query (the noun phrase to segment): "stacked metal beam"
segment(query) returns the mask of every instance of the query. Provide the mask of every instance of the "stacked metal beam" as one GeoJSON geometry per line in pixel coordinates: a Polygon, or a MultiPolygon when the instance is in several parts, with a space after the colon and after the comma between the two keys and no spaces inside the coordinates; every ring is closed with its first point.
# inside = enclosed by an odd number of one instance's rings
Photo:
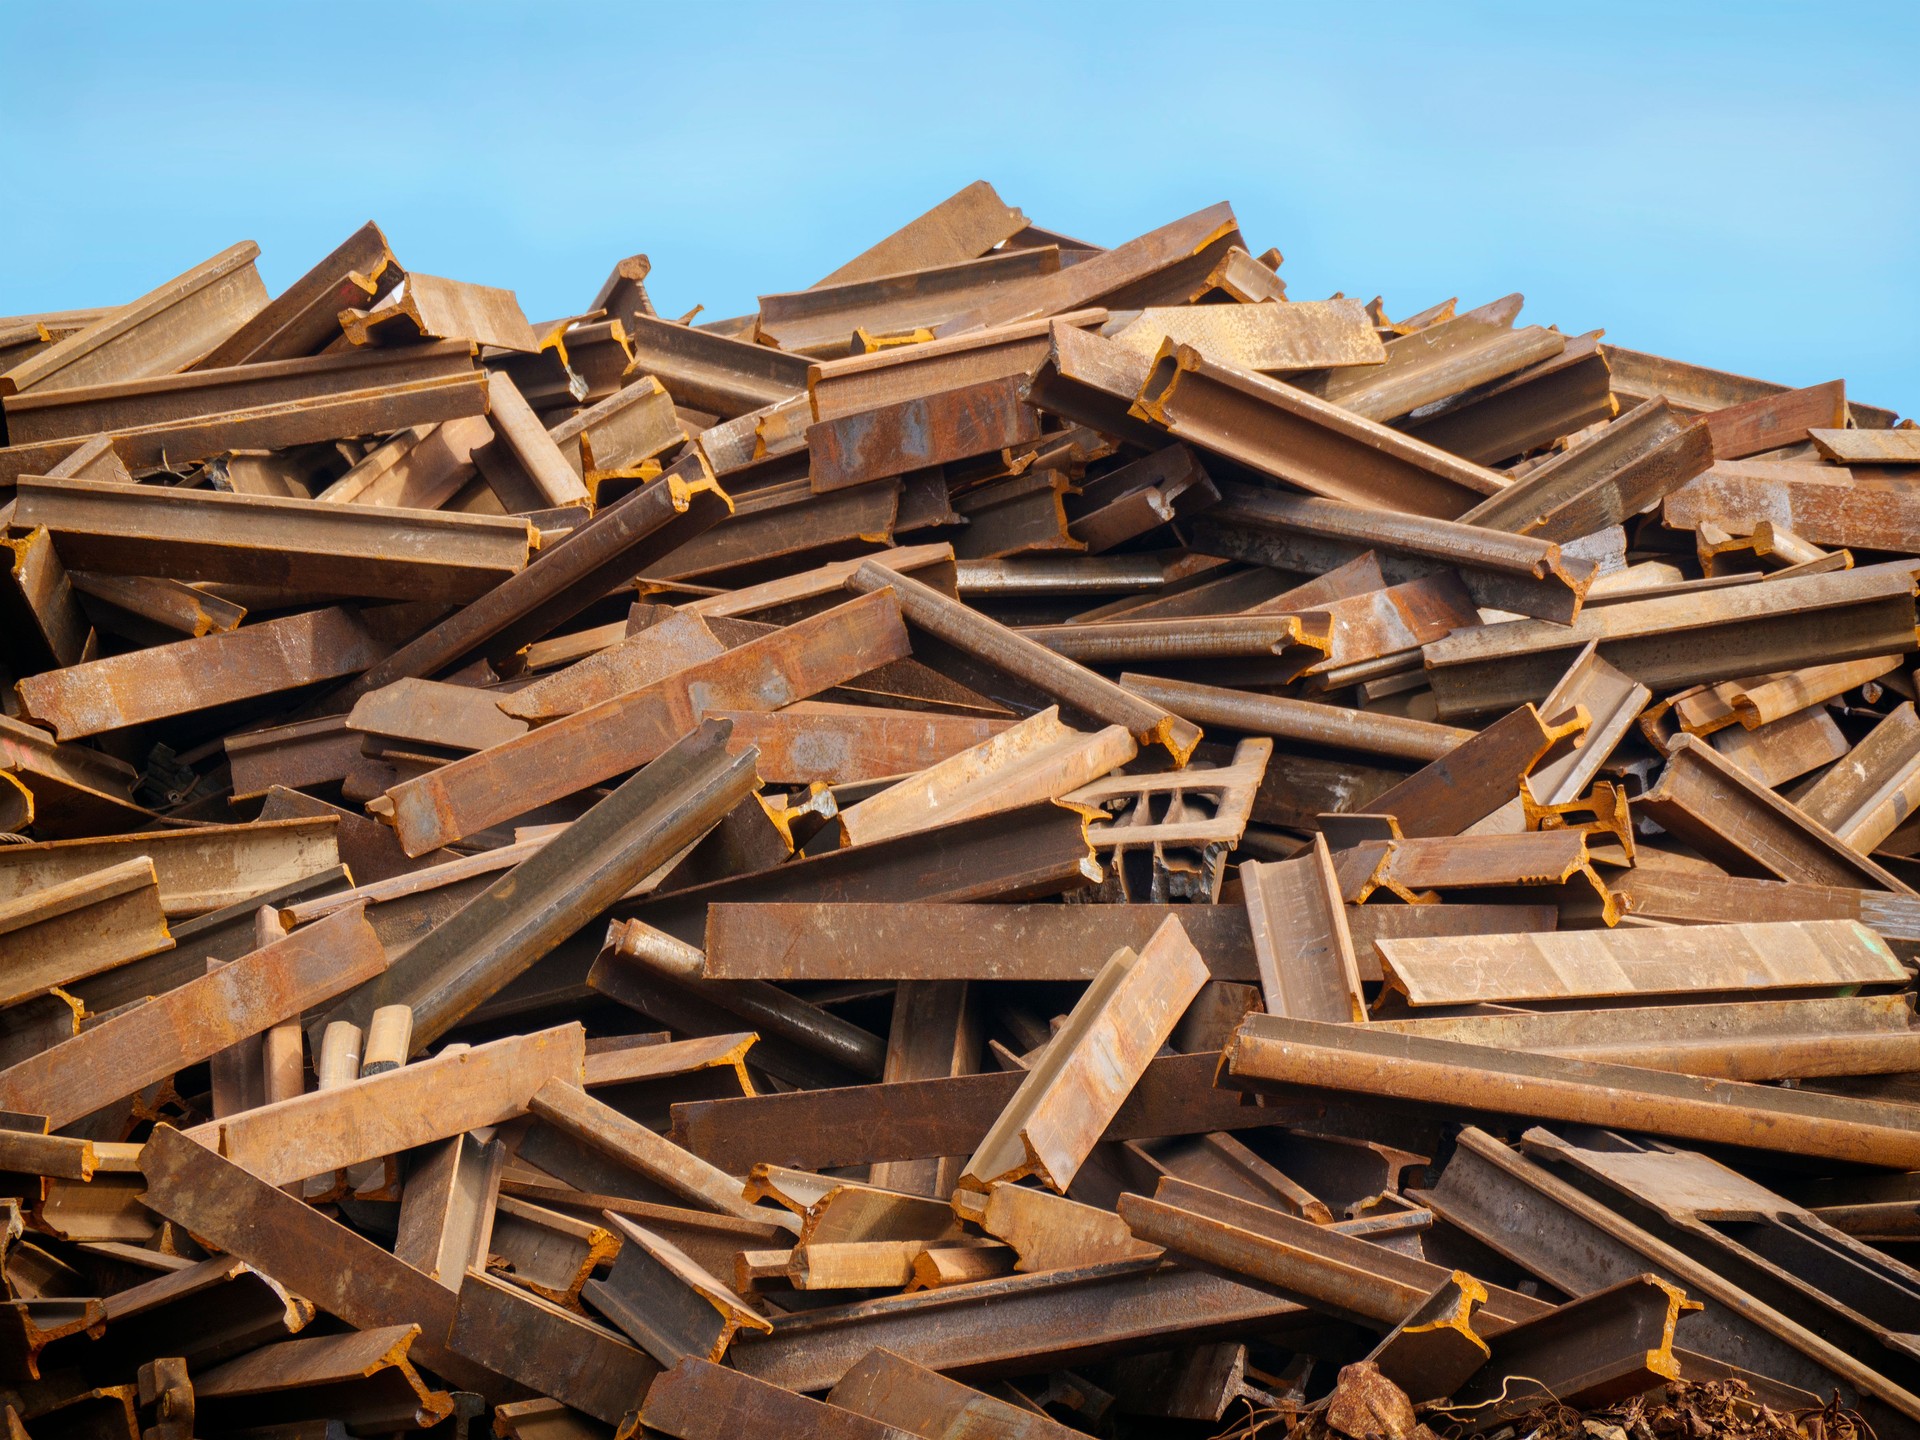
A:
{"type": "Polygon", "coordinates": [[[1914,671],[1920,432],[1830,384],[1794,390],[1519,323],[1520,296],[1392,318],[1380,301],[1296,299],[1219,204],[1107,250],[1040,228],[980,182],[753,315],[696,324],[655,313],[644,255],[621,260],[582,314],[530,324],[512,293],[406,269],[370,224],[271,299],[245,243],[125,304],[0,321],[6,697],[0,768],[0,1404],[15,1440],[306,1440],[432,1430],[451,1437],[1108,1435],[1528,1433],[1544,1406],[1590,1411],[1662,1390],[1765,1434],[1920,1436],[1920,1049],[1910,964],[1920,941],[1920,737],[1914,671]]]}

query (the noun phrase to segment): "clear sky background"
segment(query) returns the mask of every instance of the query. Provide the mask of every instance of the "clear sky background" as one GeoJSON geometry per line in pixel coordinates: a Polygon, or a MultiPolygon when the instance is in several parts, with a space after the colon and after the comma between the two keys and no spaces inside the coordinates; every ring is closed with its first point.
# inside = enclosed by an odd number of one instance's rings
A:
{"type": "Polygon", "coordinates": [[[9,73],[0,313],[122,302],[243,237],[261,244],[261,275],[277,291],[368,217],[380,222],[405,266],[515,289],[532,319],[584,309],[615,258],[646,251],[661,312],[742,313],[758,294],[803,287],[967,181],[985,177],[1037,223],[1108,245],[1225,198],[1255,250],[1278,245],[1292,296],[1382,295],[1395,316],[1457,294],[1464,307],[1521,290],[1526,320],[1794,385],[1845,377],[1860,400],[1920,412],[1920,4],[1583,4],[925,3],[512,3],[105,3],[4,0],[0,46],[9,73]]]}

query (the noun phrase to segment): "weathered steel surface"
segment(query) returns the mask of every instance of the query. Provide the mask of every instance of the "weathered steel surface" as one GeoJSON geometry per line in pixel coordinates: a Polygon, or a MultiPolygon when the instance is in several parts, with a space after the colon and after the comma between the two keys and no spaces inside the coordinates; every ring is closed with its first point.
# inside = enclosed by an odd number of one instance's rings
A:
{"type": "Polygon", "coordinates": [[[382,231],[372,222],[365,224],[189,369],[200,370],[294,358],[318,353],[340,335],[339,312],[383,297],[403,276],[382,231]]]}
{"type": "Polygon", "coordinates": [[[1639,1129],[1684,1139],[1823,1157],[1892,1168],[1913,1168],[1920,1153],[1920,1128],[1907,1107],[1546,1055],[1509,1053],[1463,1042],[1257,1015],[1245,1023],[1225,1056],[1223,1080],[1330,1088],[1429,1104],[1451,1104],[1467,1110],[1639,1129]]]}
{"type": "Polygon", "coordinates": [[[1023,382],[1017,377],[1005,377],[818,422],[806,432],[812,487],[817,493],[867,483],[916,469],[989,453],[1039,439],[1039,415],[1023,401],[1023,382]]]}
{"type": "Polygon", "coordinates": [[[1184,764],[1202,735],[1198,727],[974,611],[929,586],[868,559],[846,579],[847,588],[866,595],[890,588],[897,598],[903,617],[912,625],[995,670],[1042,691],[1069,708],[1106,723],[1124,725],[1140,744],[1163,744],[1177,764],[1184,764]]]}
{"type": "Polygon", "coordinates": [[[820,286],[840,284],[934,265],[957,262],[983,255],[1025,228],[1027,220],[1017,207],[1005,205],[989,182],[975,181],[852,258],[815,283],[820,286]]]}
{"type": "Polygon", "coordinates": [[[387,957],[360,910],[352,908],[101,1022],[77,1036],[0,1072],[0,1107],[46,1115],[58,1129],[136,1089],[159,1080],[327,1000],[384,969],[387,957]]]}
{"type": "Polygon", "coordinates": [[[46,526],[76,569],[285,587],[309,593],[398,599],[471,600],[525,567],[534,533],[526,522],[508,517],[451,515],[276,498],[22,477],[16,510],[17,522],[46,526]]]}
{"type": "Polygon", "coordinates": [[[878,1346],[843,1374],[827,1395],[828,1403],[925,1440],[961,1440],[965,1437],[1000,1440],[1069,1440],[1078,1433],[1042,1414],[962,1384],[878,1346]]]}
{"type": "Polygon", "coordinates": [[[1149,358],[1156,357],[1167,340],[1186,345],[1221,365],[1257,372],[1299,371],[1332,366],[1374,367],[1386,359],[1386,351],[1360,303],[1352,298],[1273,305],[1216,305],[1148,308],[1110,333],[1112,341],[1149,358]]]}
{"type": "Polygon", "coordinates": [[[1909,971],[1871,930],[1855,921],[1826,920],[1568,932],[1548,935],[1480,936],[1467,941],[1416,939],[1381,941],[1378,947],[1387,984],[1417,1006],[1605,998],[1618,996],[1753,991],[1904,984],[1909,971]]]}
{"type": "Polygon", "coordinates": [[[893,594],[879,593],[862,597],[695,665],[392,787],[385,809],[409,854],[420,854],[652,761],[697,727],[707,710],[774,709],[849,680],[884,661],[906,657],[910,649],[893,594]]]}
{"type": "Polygon", "coordinates": [[[336,607],[259,623],[229,633],[179,641],[30,676],[18,683],[22,707],[29,717],[53,728],[62,741],[123,729],[148,721],[210,709],[216,706],[285,692],[364,670],[387,651],[352,610],[336,607]]]}
{"type": "Polygon", "coordinates": [[[1244,863],[1239,871],[1266,1012],[1343,1023],[1365,1019],[1361,982],[1347,915],[1324,836],[1316,836],[1309,853],[1298,858],[1269,864],[1244,863]]]}
{"type": "Polygon", "coordinates": [[[1206,968],[1176,919],[1168,918],[1140,951],[1120,950],[1104,966],[960,1174],[961,1185],[976,1189],[1033,1174],[1061,1194],[1189,1003],[1207,979],[1206,968]]]}

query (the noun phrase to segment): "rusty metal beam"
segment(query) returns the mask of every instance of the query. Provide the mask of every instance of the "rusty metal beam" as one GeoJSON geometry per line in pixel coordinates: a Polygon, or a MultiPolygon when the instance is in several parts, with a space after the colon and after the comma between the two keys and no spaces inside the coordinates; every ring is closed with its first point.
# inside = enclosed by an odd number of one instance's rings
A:
{"type": "Polygon", "coordinates": [[[1316,834],[1309,854],[1272,864],[1242,863],[1239,872],[1264,1004],[1268,1013],[1347,1023],[1365,1019],[1365,1005],[1347,916],[1324,836],[1316,834]]]}
{"type": "Polygon", "coordinates": [[[357,906],[98,1023],[74,1037],[0,1072],[0,1107],[46,1115],[56,1129],[329,999],[384,969],[387,957],[357,906]]]}
{"type": "Polygon", "coordinates": [[[986,254],[1027,226],[1027,220],[1017,207],[1005,205],[991,184],[981,179],[970,184],[850,259],[817,282],[817,286],[828,286],[977,257],[986,254]]]}
{"type": "Polygon", "coordinates": [[[888,479],[822,495],[800,478],[752,491],[737,501],[735,514],[646,572],[643,583],[698,581],[702,585],[721,585],[753,579],[811,561],[864,553],[890,543],[900,509],[900,482],[888,479]]]}
{"type": "Polygon", "coordinates": [[[1147,308],[1107,331],[1109,339],[1150,359],[1158,355],[1167,340],[1190,347],[1220,365],[1253,372],[1286,372],[1338,367],[1378,367],[1388,356],[1361,303],[1348,298],[1274,305],[1198,305],[1147,308]]]}
{"type": "Polygon", "coordinates": [[[280,886],[323,873],[339,864],[332,821],[299,820],[153,831],[119,835],[109,839],[77,839],[0,847],[0,904],[23,900],[56,885],[138,856],[150,857],[158,877],[163,909],[169,917],[199,914],[235,904],[280,886]]]}
{"type": "Polygon", "coordinates": [[[459,340],[499,350],[536,354],[540,347],[513,291],[408,271],[400,283],[373,304],[343,310],[338,317],[345,341],[352,346],[405,346],[425,340],[459,340]]]}
{"type": "Polygon", "coordinates": [[[652,761],[698,727],[705,710],[773,708],[843,683],[885,661],[906,658],[910,648],[893,594],[864,596],[715,657],[397,785],[377,808],[395,827],[408,854],[417,855],[652,761]]]}
{"type": "Polygon", "coordinates": [[[309,1420],[320,1412],[357,1430],[426,1429],[450,1418],[455,1404],[448,1392],[430,1388],[411,1364],[408,1352],[422,1330],[416,1323],[357,1330],[349,1334],[293,1339],[271,1344],[192,1377],[195,1425],[219,1429],[309,1420]]]}
{"type": "Polygon", "coordinates": [[[482,1142],[470,1134],[456,1134],[413,1155],[407,1168],[393,1249],[394,1256],[456,1293],[469,1269],[486,1267],[502,1169],[507,1158],[506,1146],[498,1140],[482,1142]]]}
{"type": "Polygon", "coordinates": [[[1245,1021],[1223,1060],[1222,1082],[1253,1089],[1272,1084],[1338,1090],[1413,1103],[1449,1105],[1472,1111],[1634,1129],[1683,1139],[1897,1168],[1920,1168],[1920,1128],[1909,1107],[1541,1054],[1515,1053],[1454,1041],[1269,1016],[1254,1016],[1245,1021]]]}
{"type": "Polygon", "coordinates": [[[1005,250],[814,286],[805,290],[759,296],[754,339],[783,351],[831,359],[861,351],[858,335],[930,337],[945,330],[954,320],[990,303],[1001,288],[1027,279],[1055,274],[1061,269],[1061,253],[1057,245],[1005,250]]]}
{"type": "Polygon", "coordinates": [[[1569,626],[1522,620],[1462,630],[1423,647],[1427,672],[1443,715],[1486,713],[1545,696],[1581,647],[1596,641],[1601,656],[1632,679],[1659,690],[1822,663],[1914,650],[1913,577],[1905,564],[1895,563],[1711,591],[1589,607],[1569,626]]]}
{"type": "Polygon", "coordinates": [[[1574,931],[1549,934],[1475,937],[1467,942],[1447,939],[1383,940],[1378,947],[1387,986],[1418,1006],[1582,1000],[1628,996],[1842,988],[1904,984],[1909,972],[1877,935],[1857,921],[1822,920],[1574,931]]]}
{"type": "Polygon", "coordinates": [[[696,455],[596,515],[591,522],[535,557],[532,563],[400,649],[369,671],[348,694],[357,695],[404,677],[430,677],[456,667],[482,652],[509,657],[580,613],[625,579],[719,522],[733,507],[696,455]]]}
{"type": "Polygon", "coordinates": [[[807,431],[811,485],[819,493],[900,475],[907,471],[983,455],[1039,439],[1039,414],[1023,401],[1024,383],[1019,377],[1004,377],[957,389],[908,399],[871,411],[849,414],[813,424],[807,431]]]}
{"type": "Polygon", "coordinates": [[[1908,897],[1915,893],[1892,873],[1854,850],[1796,806],[1757,783],[1698,738],[1684,734],[1677,738],[1659,781],[1636,802],[1639,809],[1688,844],[1731,871],[1809,884],[1883,890],[1908,897]]]}
{"type": "Polygon", "coordinates": [[[0,1006],[17,1004],[74,981],[173,947],[166,924],[153,862],[141,855],[67,882],[50,885],[25,898],[0,905],[0,1006]]]}
{"type": "Polygon", "coordinates": [[[406,952],[392,968],[338,1005],[328,1018],[363,1023],[382,1005],[405,1004],[414,1012],[413,1048],[431,1044],[472,1010],[706,832],[754,787],[754,751],[728,754],[726,722],[707,721],[504,874],[406,952]]]}
{"type": "Polygon", "coordinates": [[[384,296],[403,276],[382,231],[370,220],[189,369],[200,370],[261,363],[316,354],[341,336],[339,311],[363,306],[384,296]]]}
{"type": "Polygon", "coordinates": [[[18,683],[22,708],[28,717],[53,728],[61,741],[123,729],[139,724],[293,690],[366,669],[386,652],[353,610],[335,607],[262,622],[233,632],[156,646],[29,676],[18,683]]]}
{"type": "Polygon", "coordinates": [[[1473,731],[1385,713],[1359,712],[1321,702],[1129,673],[1121,675],[1120,684],[1128,691],[1209,726],[1357,753],[1424,762],[1439,760],[1474,735],[1473,731]]]}
{"type": "Polygon", "coordinates": [[[593,491],[537,416],[508,375],[497,371],[489,373],[488,423],[494,438],[471,449],[470,459],[509,515],[571,505],[592,507],[593,491]]]}
{"type": "Polygon", "coordinates": [[[663,384],[677,404],[728,419],[777,403],[806,389],[808,363],[805,357],[658,318],[631,316],[622,321],[631,356],[630,374],[651,374],[663,384]]]}
{"type": "Polygon", "coordinates": [[[1004,731],[1010,722],[902,709],[802,701],[772,712],[718,711],[712,713],[733,723],[732,747],[754,746],[759,751],[758,772],[764,782],[779,784],[840,783],[900,776],[925,770],[1004,731]]]}
{"type": "Polygon", "coordinates": [[[579,1082],[584,1066],[584,1030],[576,1024],[504,1039],[415,1063],[218,1119],[182,1132],[275,1187],[407,1151],[469,1131],[500,1124],[525,1113],[534,1093],[550,1081],[579,1082]]]}
{"type": "Polygon", "coordinates": [[[1461,834],[1509,801],[1541,759],[1565,741],[1576,741],[1588,726],[1586,711],[1558,712],[1553,723],[1547,721],[1544,710],[1529,704],[1516,709],[1367,804],[1369,813],[1393,815],[1403,836],[1417,837],[1461,834]]]}
{"type": "MultiPolygon", "coordinates": [[[[679,1104],[674,1107],[674,1135],[690,1150],[719,1167],[743,1170],[760,1161],[816,1170],[973,1152],[1024,1080],[1023,1074],[1003,1072],[679,1104]]],[[[1285,1108],[1243,1107],[1232,1092],[1213,1087],[1218,1054],[1198,1053],[1153,1059],[1104,1132],[1103,1140],[1127,1140],[1240,1129],[1287,1122],[1285,1108]]],[[[1303,1121],[1312,1106],[1302,1103],[1303,1121]]]]}
{"type": "Polygon", "coordinates": [[[1035,1174],[1058,1194],[1066,1189],[1150,1060],[1208,978],[1206,968],[1176,919],[1168,918],[1140,952],[1122,949],[1107,962],[985,1137],[959,1176],[962,1187],[985,1189],[993,1183],[1035,1174]]]}
{"type": "Polygon", "coordinates": [[[1544,464],[1461,517],[1467,522],[1564,543],[1629,520],[1709,469],[1714,459],[1706,421],[1686,421],[1662,398],[1649,400],[1607,426],[1597,437],[1544,464]]]}
{"type": "Polygon", "coordinates": [[[267,304],[267,294],[254,266],[260,247],[243,240],[126,305],[116,307],[0,374],[0,396],[120,381],[179,370],[200,359],[267,304]]]}
{"type": "Polygon", "coordinates": [[[14,523],[47,527],[66,559],[77,569],[283,588],[298,592],[375,598],[470,601],[525,568],[536,533],[525,521],[509,517],[430,513],[310,501],[97,482],[22,477],[14,523]]]}
{"type": "Polygon", "coordinates": [[[1403,422],[1414,437],[1475,463],[1489,465],[1517,456],[1616,415],[1619,408],[1612,395],[1606,356],[1596,332],[1570,339],[1561,354],[1534,364],[1496,383],[1437,403],[1431,416],[1403,422]]]}
{"type": "Polygon", "coordinates": [[[1078,665],[929,586],[868,559],[845,581],[848,588],[864,595],[890,589],[898,599],[902,616],[916,627],[989,668],[1043,692],[1070,709],[1106,724],[1124,725],[1140,744],[1163,744],[1178,765],[1184,764],[1202,735],[1198,727],[1078,665]]]}
{"type": "Polygon", "coordinates": [[[926,1440],[1071,1440],[1082,1434],[1038,1412],[962,1384],[878,1346],[845,1372],[827,1395],[829,1404],[926,1440]]]}
{"type": "Polygon", "coordinates": [[[671,1366],[691,1356],[718,1363],[726,1354],[729,1344],[740,1331],[770,1333],[771,1324],[670,1240],[620,1215],[608,1211],[604,1217],[623,1240],[620,1252],[605,1280],[588,1281],[584,1298],[663,1365],[671,1366]]]}
{"type": "Polygon", "coordinates": [[[94,638],[88,618],[76,599],[72,583],[46,528],[38,527],[19,537],[0,540],[7,550],[5,569],[0,575],[0,624],[7,629],[0,651],[17,670],[29,673],[78,663],[85,657],[94,638]]]}
{"type": "Polygon", "coordinates": [[[1372,1019],[1383,1030],[1611,1063],[1754,1082],[1825,1075],[1898,1073],[1920,1064],[1920,1036],[1909,999],[1894,994],[1841,998],[1762,1000],[1460,1016],[1451,1018],[1372,1019]]]}
{"type": "Polygon", "coordinates": [[[892,405],[921,396],[958,389],[1005,377],[1027,375],[1048,356],[1054,323],[1082,329],[1106,322],[1107,311],[1095,309],[968,332],[904,347],[891,347],[872,353],[816,362],[809,369],[808,386],[812,418],[817,422],[892,405]]]}
{"type": "Polygon", "coordinates": [[[1713,410],[1705,414],[1716,460],[1738,460],[1806,440],[1813,428],[1841,429],[1848,423],[1844,381],[1836,380],[1821,385],[1773,393],[1713,410]]]}
{"type": "Polygon", "coordinates": [[[1438,519],[1456,519],[1477,504],[1476,497],[1498,493],[1503,482],[1496,474],[1279,382],[1211,362],[1192,347],[1169,342],[1160,351],[1134,405],[1134,413],[1203,450],[1333,501],[1438,519]]]}

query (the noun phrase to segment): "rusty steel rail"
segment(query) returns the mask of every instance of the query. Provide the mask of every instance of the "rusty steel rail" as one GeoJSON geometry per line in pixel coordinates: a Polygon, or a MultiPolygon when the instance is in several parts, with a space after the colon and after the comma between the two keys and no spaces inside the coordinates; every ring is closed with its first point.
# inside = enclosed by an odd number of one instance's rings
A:
{"type": "Polygon", "coordinates": [[[1228,1083],[1332,1088],[1408,1102],[1454,1105],[1472,1111],[1640,1129],[1677,1138],[1907,1169],[1920,1149],[1920,1129],[1907,1107],[1532,1053],[1516,1054],[1455,1041],[1276,1017],[1255,1017],[1244,1023],[1225,1055],[1223,1077],[1228,1083]]]}

